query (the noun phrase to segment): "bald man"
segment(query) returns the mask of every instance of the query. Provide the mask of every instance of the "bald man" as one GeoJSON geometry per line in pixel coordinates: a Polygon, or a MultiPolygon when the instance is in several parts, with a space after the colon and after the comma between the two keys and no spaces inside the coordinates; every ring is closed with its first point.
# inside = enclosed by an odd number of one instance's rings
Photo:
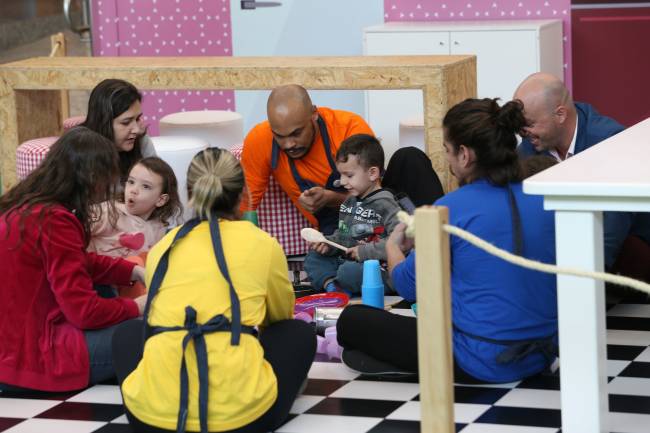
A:
{"type": "Polygon", "coordinates": [[[242,204],[242,210],[256,210],[267,188],[271,174],[299,210],[312,224],[326,234],[331,234],[338,225],[338,208],[348,195],[336,182],[340,176],[336,170],[334,157],[342,140],[356,134],[374,134],[362,117],[353,113],[314,106],[308,93],[303,87],[296,85],[286,85],[273,89],[267,103],[267,120],[255,126],[245,138],[241,162],[243,167],[249,194],[242,204]]]}
{"type": "Polygon", "coordinates": [[[573,102],[570,94],[561,80],[554,76],[546,73],[535,73],[526,78],[515,91],[514,98],[522,101],[524,105],[524,114],[529,126],[522,131],[523,140],[518,149],[521,155],[529,156],[537,154],[546,154],[554,157],[557,161],[561,161],[594,145],[622,131],[624,127],[614,120],[601,115],[589,104],[573,102]]]}
{"type": "MultiPolygon", "coordinates": [[[[549,155],[560,162],[622,131],[624,127],[614,120],[600,114],[588,104],[573,101],[569,92],[559,78],[545,73],[535,73],[526,78],[515,91],[514,98],[523,101],[524,113],[528,125],[522,132],[523,141],[518,148],[520,156],[529,156],[543,154],[549,155]]],[[[604,212],[604,224],[605,264],[607,268],[638,278],[650,280],[650,213],[612,212],[604,212]]]]}

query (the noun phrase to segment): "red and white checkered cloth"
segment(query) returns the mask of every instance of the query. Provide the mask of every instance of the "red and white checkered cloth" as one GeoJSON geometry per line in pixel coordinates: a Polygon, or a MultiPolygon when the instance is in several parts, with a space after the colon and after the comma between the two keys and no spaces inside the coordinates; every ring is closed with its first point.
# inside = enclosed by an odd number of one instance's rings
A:
{"type": "Polygon", "coordinates": [[[16,150],[16,164],[17,176],[19,180],[22,180],[30,174],[34,169],[38,167],[49,151],[51,146],[58,140],[58,137],[53,136],[51,137],[47,137],[39,138],[27,141],[18,146],[16,150]]]}
{"type": "Polygon", "coordinates": [[[63,124],[63,128],[64,132],[74,127],[79,125],[85,121],[86,120],[86,116],[74,116],[76,117],[71,117],[64,120],[63,124]]]}
{"type": "MultiPolygon", "coordinates": [[[[301,238],[300,233],[301,229],[305,227],[310,227],[310,223],[296,208],[287,195],[273,177],[271,177],[268,188],[257,210],[258,216],[258,221],[262,229],[276,238],[282,246],[286,256],[297,255],[305,255],[308,251],[308,247],[306,242],[301,238]]],[[[241,144],[232,147],[230,150],[238,159],[240,159],[243,148],[241,144]]]]}

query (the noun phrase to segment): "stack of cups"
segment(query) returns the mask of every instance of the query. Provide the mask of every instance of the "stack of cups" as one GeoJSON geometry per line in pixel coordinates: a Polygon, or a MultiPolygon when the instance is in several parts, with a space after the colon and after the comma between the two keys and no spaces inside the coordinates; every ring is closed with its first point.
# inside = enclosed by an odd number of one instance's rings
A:
{"type": "Polygon", "coordinates": [[[382,279],[380,265],[378,260],[366,260],[363,264],[363,276],[361,289],[362,293],[362,304],[382,309],[384,308],[384,285],[382,279]]]}

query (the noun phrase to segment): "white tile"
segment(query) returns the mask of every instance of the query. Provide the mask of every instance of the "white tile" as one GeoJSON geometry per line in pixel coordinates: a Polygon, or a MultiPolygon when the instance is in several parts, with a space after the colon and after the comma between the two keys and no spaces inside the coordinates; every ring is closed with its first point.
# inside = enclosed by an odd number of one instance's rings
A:
{"type": "Polygon", "coordinates": [[[99,403],[108,404],[122,404],[122,400],[119,388],[117,385],[96,385],[67,400],[71,402],[99,403]]]}
{"type": "Polygon", "coordinates": [[[279,433],[364,433],[371,429],[383,420],[380,418],[344,416],[322,415],[303,414],[298,416],[275,431],[279,433]]]}
{"type": "Polygon", "coordinates": [[[89,433],[94,431],[107,424],[106,422],[88,421],[65,420],[47,419],[37,419],[33,418],[16,425],[4,432],[7,433],[89,433]]]}
{"type": "Polygon", "coordinates": [[[635,317],[650,318],[650,305],[646,304],[618,304],[610,309],[607,313],[608,316],[631,317],[635,317]]]}
{"type": "Polygon", "coordinates": [[[420,401],[408,401],[398,408],[393,412],[386,417],[386,419],[401,420],[416,421],[420,420],[420,401]]]}
{"type": "Polygon", "coordinates": [[[125,414],[123,414],[111,421],[110,422],[110,423],[117,424],[128,424],[128,420],[125,414]]]}
{"type": "Polygon", "coordinates": [[[536,427],[512,425],[489,424],[475,423],[467,426],[460,431],[463,433],[556,433],[560,429],[554,428],[536,427]]]}
{"type": "Polygon", "coordinates": [[[612,377],[618,376],[632,361],[618,360],[607,360],[606,367],[607,376],[612,377]]]}
{"type": "Polygon", "coordinates": [[[61,401],[57,401],[33,399],[5,398],[0,398],[0,417],[19,418],[31,418],[61,403],[61,401]]]}
{"type": "Polygon", "coordinates": [[[352,380],[358,377],[359,373],[352,370],[347,367],[342,363],[334,362],[314,362],[311,367],[308,373],[308,377],[312,379],[350,380],[352,380]]]}
{"type": "Polygon", "coordinates": [[[326,398],[325,396],[300,395],[296,398],[290,411],[291,414],[301,414],[308,410],[326,398]]]}
{"type": "Polygon", "coordinates": [[[607,344],[628,345],[646,346],[650,345],[650,331],[641,331],[619,330],[607,330],[607,344]]]}
{"type": "Polygon", "coordinates": [[[610,412],[608,418],[608,431],[612,431],[630,433],[648,433],[650,424],[650,415],[627,413],[622,413],[610,412]]]}
{"type": "Polygon", "coordinates": [[[529,408],[552,409],[560,409],[561,407],[560,391],[552,390],[528,389],[513,389],[506,394],[495,403],[495,406],[504,406],[529,408]]]}
{"type": "Polygon", "coordinates": [[[638,357],[634,360],[636,361],[641,362],[650,362],[650,347],[648,347],[640,353],[638,357]]]}
{"type": "MultiPolygon", "coordinates": [[[[455,422],[466,424],[473,422],[491,407],[490,405],[471,404],[461,403],[454,403],[454,416],[455,422]]],[[[421,407],[419,401],[408,401],[385,418],[388,419],[414,421],[420,421],[421,407]]]]}
{"type": "Polygon", "coordinates": [[[400,315],[408,317],[416,317],[415,314],[412,309],[391,309],[390,311],[391,313],[400,315]]]}
{"type": "Polygon", "coordinates": [[[644,396],[650,396],[650,379],[631,377],[617,377],[607,384],[607,393],[614,394],[644,396]]]}
{"type": "Polygon", "coordinates": [[[409,401],[419,394],[419,384],[415,383],[382,382],[376,381],[353,381],[336,390],[330,397],[341,398],[351,398],[381,400],[409,401]]]}

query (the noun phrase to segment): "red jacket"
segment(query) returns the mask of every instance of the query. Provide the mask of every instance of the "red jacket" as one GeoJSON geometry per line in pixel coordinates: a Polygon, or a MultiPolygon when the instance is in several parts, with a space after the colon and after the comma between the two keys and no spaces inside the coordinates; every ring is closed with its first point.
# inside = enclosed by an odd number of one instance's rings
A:
{"type": "Polygon", "coordinates": [[[83,388],[89,384],[89,355],[82,330],[103,328],[138,316],[138,308],[133,300],[124,298],[105,299],[99,297],[93,288],[93,284],[128,284],[135,263],[85,252],[83,227],[73,214],[62,206],[53,206],[40,223],[38,214],[42,207],[37,205],[25,219],[22,241],[19,245],[19,217],[15,214],[7,221],[3,214],[0,218],[0,383],[46,391],[61,391],[83,388]]]}

